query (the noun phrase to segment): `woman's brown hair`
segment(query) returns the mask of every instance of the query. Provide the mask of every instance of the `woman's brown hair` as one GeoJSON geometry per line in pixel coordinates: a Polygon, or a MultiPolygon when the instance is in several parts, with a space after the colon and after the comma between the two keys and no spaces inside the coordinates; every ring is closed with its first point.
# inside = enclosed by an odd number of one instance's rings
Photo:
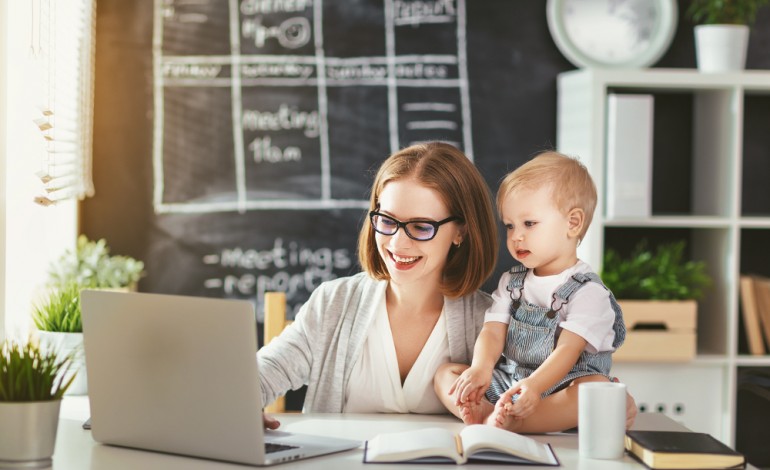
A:
{"type": "MultiPolygon", "coordinates": [[[[491,274],[495,266],[498,251],[496,222],[490,191],[485,181],[473,163],[458,149],[448,144],[433,142],[410,146],[390,156],[380,167],[373,183],[370,198],[370,211],[377,209],[379,196],[387,183],[407,178],[413,178],[423,185],[438,192],[451,215],[460,218],[465,227],[465,234],[461,244],[450,249],[444,270],[441,288],[443,294],[452,299],[467,295],[478,289],[491,274]]],[[[379,255],[374,232],[367,216],[360,232],[358,246],[358,257],[362,269],[375,279],[386,280],[390,278],[385,264],[379,255]]]]}

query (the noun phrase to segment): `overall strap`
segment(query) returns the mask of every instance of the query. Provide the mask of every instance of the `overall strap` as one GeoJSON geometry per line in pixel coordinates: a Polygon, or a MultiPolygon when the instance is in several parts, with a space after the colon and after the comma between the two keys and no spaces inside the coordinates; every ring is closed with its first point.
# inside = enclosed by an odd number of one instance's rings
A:
{"type": "Polygon", "coordinates": [[[603,286],[603,284],[599,276],[592,272],[587,273],[575,273],[563,284],[554,292],[551,307],[552,310],[557,311],[561,309],[564,304],[568,303],[571,296],[588,282],[591,281],[596,282],[603,286]]]}
{"type": "Polygon", "coordinates": [[[612,292],[608,290],[598,275],[592,271],[587,273],[578,273],[574,274],[561,286],[554,293],[551,309],[557,311],[565,304],[569,302],[570,297],[577,291],[589,282],[596,282],[609,292],[611,306],[615,314],[615,320],[613,325],[613,329],[615,333],[615,339],[613,342],[613,347],[618,348],[625,338],[626,330],[622,316],[622,312],[612,292]]]}
{"type": "Polygon", "coordinates": [[[521,295],[521,291],[523,288],[524,280],[528,271],[528,269],[523,265],[516,265],[507,272],[512,275],[507,286],[507,289],[510,293],[512,300],[516,300],[520,299],[521,295]]]}
{"type": "Polygon", "coordinates": [[[528,270],[525,266],[520,264],[512,267],[508,272],[511,276],[507,288],[512,302],[511,311],[510,309],[511,315],[514,315],[520,304],[523,290],[524,280],[528,271],[528,270]]]}

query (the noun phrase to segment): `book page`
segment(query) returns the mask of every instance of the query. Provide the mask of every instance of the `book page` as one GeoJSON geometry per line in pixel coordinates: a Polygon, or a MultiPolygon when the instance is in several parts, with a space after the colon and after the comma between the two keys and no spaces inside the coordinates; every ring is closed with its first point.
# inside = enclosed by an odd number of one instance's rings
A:
{"type": "Polygon", "coordinates": [[[466,458],[470,458],[476,453],[483,450],[493,450],[521,457],[538,463],[559,464],[550,447],[531,438],[525,436],[488,425],[469,425],[460,433],[466,453],[466,458]]]}
{"type": "Polygon", "coordinates": [[[459,463],[462,459],[457,450],[457,443],[454,434],[443,428],[426,428],[417,430],[380,434],[367,442],[366,462],[391,462],[411,460],[423,457],[444,457],[459,463]]]}

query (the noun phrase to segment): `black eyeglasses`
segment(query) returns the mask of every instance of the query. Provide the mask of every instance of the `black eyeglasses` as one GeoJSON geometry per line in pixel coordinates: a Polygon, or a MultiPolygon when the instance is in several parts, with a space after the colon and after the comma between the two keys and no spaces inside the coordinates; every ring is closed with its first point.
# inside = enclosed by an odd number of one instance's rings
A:
{"type": "Polygon", "coordinates": [[[429,241],[435,237],[440,226],[446,223],[456,220],[460,220],[460,218],[455,216],[451,216],[440,221],[418,220],[403,222],[387,215],[372,210],[369,214],[372,226],[376,232],[385,235],[395,235],[399,228],[403,227],[406,234],[409,238],[418,241],[429,241]]]}

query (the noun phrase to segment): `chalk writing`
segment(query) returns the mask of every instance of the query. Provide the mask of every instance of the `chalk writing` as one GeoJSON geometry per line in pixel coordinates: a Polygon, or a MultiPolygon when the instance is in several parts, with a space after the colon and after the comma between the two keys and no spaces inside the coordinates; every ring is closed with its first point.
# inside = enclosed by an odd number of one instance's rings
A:
{"type": "Polygon", "coordinates": [[[265,111],[244,109],[242,119],[242,125],[245,130],[259,130],[264,131],[271,130],[275,131],[282,130],[302,129],[305,135],[312,138],[318,137],[319,133],[319,118],[318,111],[301,111],[282,102],[277,111],[265,111]]]}
{"type": "Polygon", "coordinates": [[[255,163],[266,162],[272,163],[294,161],[300,161],[302,157],[301,151],[298,147],[292,146],[288,146],[282,150],[280,147],[271,145],[271,137],[268,136],[260,138],[256,138],[249,144],[248,149],[253,152],[253,159],[255,163]]]}
{"type": "Polygon", "coordinates": [[[243,0],[240,4],[240,12],[246,15],[265,14],[287,12],[295,12],[302,11],[312,6],[313,0],[243,0]]]}
{"type": "Polygon", "coordinates": [[[163,65],[163,75],[168,78],[212,78],[217,77],[222,69],[222,66],[218,64],[190,64],[168,63],[163,65]]]}
{"type": "Polygon", "coordinates": [[[256,47],[260,48],[265,46],[266,42],[271,39],[276,39],[280,45],[289,49],[295,49],[304,46],[309,42],[311,35],[311,30],[309,21],[303,17],[296,17],[285,20],[278,25],[270,26],[263,26],[261,17],[257,17],[253,19],[245,19],[242,24],[241,34],[246,38],[252,38],[256,47]]]}
{"type": "Polygon", "coordinates": [[[155,179],[154,204],[157,213],[197,213],[246,210],[350,207],[367,202],[347,181],[356,181],[345,159],[368,159],[352,167],[365,171],[384,156],[414,142],[441,140],[460,147],[473,159],[465,32],[465,0],[384,0],[380,6],[364,6],[353,0],[338,0],[326,9],[323,0],[211,0],[191,2],[156,1],[158,27],[154,29],[155,99],[155,128],[154,160],[155,179]],[[216,177],[211,170],[219,165],[211,159],[220,159],[224,173],[218,181],[190,181],[205,188],[203,198],[176,181],[189,181],[189,175],[216,177]],[[181,22],[179,9],[209,18],[197,26],[181,22]],[[372,148],[365,152],[351,152],[351,143],[360,138],[386,148],[372,148]],[[346,27],[372,35],[363,41],[337,32],[346,27]],[[201,107],[212,110],[211,121],[186,119],[191,115],[199,116],[201,107]],[[343,12],[363,9],[372,15],[349,20],[343,12]],[[177,7],[176,15],[162,16],[163,5],[177,7]],[[346,184],[335,185],[338,174],[345,176],[346,184]],[[323,18],[330,11],[338,12],[336,18],[323,18]],[[205,145],[191,144],[206,135],[205,145]],[[300,180],[307,189],[292,188],[300,180]],[[425,36],[415,33],[426,24],[425,36]],[[436,47],[426,46],[427,34],[436,47]]]}
{"type": "Polygon", "coordinates": [[[204,255],[202,260],[205,265],[218,266],[234,270],[249,270],[245,273],[229,273],[220,278],[210,278],[204,281],[204,286],[209,289],[221,289],[223,293],[229,296],[255,296],[258,303],[262,302],[265,291],[279,291],[286,292],[289,299],[294,298],[299,292],[311,292],[322,282],[336,278],[335,270],[349,270],[354,262],[348,249],[323,247],[314,249],[301,246],[299,242],[293,241],[286,244],[282,238],[276,238],[270,248],[261,249],[235,247],[223,249],[219,252],[204,255]]]}
{"type": "Polygon", "coordinates": [[[247,64],[241,65],[241,76],[245,78],[272,77],[285,77],[306,79],[312,76],[315,70],[313,66],[309,65],[293,63],[261,63],[259,64],[247,64]]]}
{"type": "Polygon", "coordinates": [[[325,272],[330,272],[334,269],[347,269],[351,267],[352,261],[347,249],[320,248],[315,250],[301,246],[295,241],[289,242],[286,247],[282,238],[276,238],[271,248],[265,250],[243,249],[239,247],[222,249],[221,253],[206,255],[203,260],[205,264],[219,264],[224,267],[236,267],[263,270],[271,268],[284,269],[289,267],[308,266],[319,269],[325,272]]]}
{"type": "Polygon", "coordinates": [[[396,24],[413,24],[423,22],[451,21],[456,14],[455,4],[453,0],[442,0],[428,1],[412,0],[408,1],[396,0],[393,3],[394,7],[396,24]]]}

